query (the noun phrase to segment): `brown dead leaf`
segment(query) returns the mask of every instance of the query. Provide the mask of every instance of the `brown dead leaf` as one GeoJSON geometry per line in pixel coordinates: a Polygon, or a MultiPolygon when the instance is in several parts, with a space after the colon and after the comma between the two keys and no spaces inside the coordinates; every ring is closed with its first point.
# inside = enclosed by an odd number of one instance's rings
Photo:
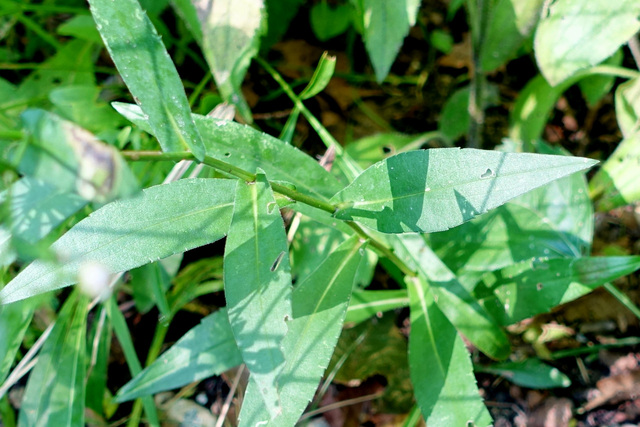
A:
{"type": "Polygon", "coordinates": [[[582,407],[583,411],[589,411],[606,404],[612,404],[631,399],[636,399],[640,394],[640,370],[634,370],[602,379],[596,382],[597,392],[593,398],[582,407]]]}
{"type": "Polygon", "coordinates": [[[568,398],[557,398],[551,397],[545,401],[543,405],[539,407],[527,417],[526,426],[531,427],[568,427],[572,417],[573,404],[568,398]]]}
{"type": "Polygon", "coordinates": [[[471,38],[470,33],[466,33],[463,37],[463,42],[456,44],[454,44],[450,54],[441,57],[438,61],[438,65],[445,67],[458,68],[456,69],[467,68],[471,74],[473,69],[471,38]]]}

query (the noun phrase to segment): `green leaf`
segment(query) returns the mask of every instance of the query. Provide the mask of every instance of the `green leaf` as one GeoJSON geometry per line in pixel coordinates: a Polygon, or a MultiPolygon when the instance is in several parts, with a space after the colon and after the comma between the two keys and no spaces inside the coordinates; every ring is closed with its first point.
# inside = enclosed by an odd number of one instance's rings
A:
{"type": "Polygon", "coordinates": [[[532,34],[539,19],[544,0],[523,1],[515,0],[497,0],[490,10],[485,36],[480,48],[480,60],[483,71],[489,72],[494,70],[513,57],[526,39],[532,34]]]}
{"type": "Polygon", "coordinates": [[[625,138],[629,138],[640,129],[640,78],[635,78],[619,85],[616,91],[615,97],[616,117],[621,131],[625,138]]]}
{"type": "Polygon", "coordinates": [[[77,293],[68,299],[62,309],[54,327],[39,354],[38,361],[29,378],[20,410],[19,421],[20,425],[45,425],[72,426],[84,425],[85,383],[86,368],[85,364],[86,328],[89,300],[85,297],[78,297],[77,293]]]}
{"type": "Polygon", "coordinates": [[[91,16],[85,15],[76,15],[59,26],[57,27],[56,32],[61,35],[74,37],[80,39],[98,43],[103,42],[98,31],[97,31],[95,23],[91,16]]]}
{"type": "Polygon", "coordinates": [[[640,29],[640,3],[634,0],[622,0],[612,3],[605,0],[558,0],[551,3],[543,13],[535,35],[535,52],[538,65],[546,79],[552,86],[556,86],[580,70],[588,68],[601,62],[611,55],[640,29]]]}
{"type": "Polygon", "coordinates": [[[345,148],[346,153],[361,166],[359,167],[366,168],[388,156],[397,154],[400,152],[418,149],[437,137],[436,133],[430,132],[416,135],[410,135],[398,133],[380,133],[364,137],[355,141],[349,143],[345,148]]]}
{"type": "Polygon", "coordinates": [[[267,33],[262,37],[261,46],[261,51],[265,52],[274,44],[279,41],[289,28],[291,22],[296,15],[301,5],[305,4],[305,0],[266,0],[267,18],[267,33]]]}
{"type": "Polygon", "coordinates": [[[458,225],[492,209],[519,195],[559,178],[590,167],[598,162],[589,159],[522,153],[504,153],[471,149],[445,148],[408,152],[391,157],[368,168],[348,186],[330,200],[339,207],[334,216],[339,219],[359,222],[368,227],[385,233],[428,232],[442,231],[458,225]]]}
{"type": "Polygon", "coordinates": [[[33,316],[35,305],[33,301],[28,301],[3,307],[0,313],[0,383],[4,383],[7,375],[13,363],[18,350],[22,343],[24,336],[33,316]]]}
{"type": "Polygon", "coordinates": [[[263,397],[265,405],[273,420],[282,410],[282,405],[287,403],[280,398],[282,385],[276,382],[285,365],[285,356],[280,346],[287,331],[287,320],[292,318],[291,299],[291,277],[288,252],[287,238],[282,218],[265,174],[258,173],[256,182],[250,183],[240,182],[236,189],[234,211],[225,247],[224,264],[224,288],[230,322],[238,347],[249,370],[251,382],[255,383],[263,397]]]}
{"type": "Polygon", "coordinates": [[[418,279],[408,280],[407,285],[410,299],[411,327],[409,339],[409,365],[416,398],[427,424],[431,427],[467,426],[471,422],[478,426],[488,426],[491,422],[491,417],[483,404],[478,391],[469,355],[462,340],[456,330],[439,309],[427,285],[418,279]]]}
{"type": "Polygon", "coordinates": [[[172,0],[171,3],[177,14],[185,23],[187,27],[198,44],[202,45],[202,31],[198,17],[198,12],[194,4],[191,0],[172,0]]]}
{"type": "Polygon", "coordinates": [[[103,207],[79,223],[54,243],[52,248],[64,261],[60,264],[41,261],[34,261],[0,291],[0,301],[5,304],[57,289],[77,282],[77,270],[85,263],[92,261],[100,263],[111,273],[120,272],[137,267],[167,256],[213,242],[223,237],[227,232],[231,217],[236,180],[192,179],[149,188],[133,198],[113,202],[103,207]]]}
{"type": "Polygon", "coordinates": [[[36,178],[25,176],[11,185],[8,189],[0,193],[0,204],[7,203],[9,211],[9,218],[5,218],[1,227],[7,227],[12,235],[29,243],[33,244],[44,238],[57,226],[86,205],[87,201],[78,195],[59,190],[54,186],[36,178]]]}
{"type": "Polygon", "coordinates": [[[138,192],[138,184],[126,163],[115,148],[100,141],[92,134],[84,129],[51,113],[37,109],[31,109],[24,112],[21,117],[24,126],[31,138],[31,142],[22,153],[17,150],[9,154],[13,162],[18,163],[18,169],[22,174],[34,177],[54,185],[61,190],[75,192],[86,199],[102,203],[121,197],[126,197],[138,192]]]}
{"type": "Polygon", "coordinates": [[[133,290],[133,296],[136,304],[136,308],[142,313],[148,312],[153,306],[157,305],[161,315],[166,319],[170,317],[171,310],[167,301],[166,293],[171,285],[171,278],[160,262],[154,262],[137,268],[129,272],[130,279],[129,284],[133,290]]]}
{"type": "MultiPolygon", "coordinates": [[[[603,75],[595,75],[579,80],[578,85],[590,108],[594,108],[599,101],[611,90],[615,82],[615,76],[603,75]]],[[[624,55],[621,47],[610,57],[601,64],[621,67],[624,55]]]]}
{"type": "Polygon", "coordinates": [[[251,122],[251,113],[242,93],[241,85],[251,60],[258,52],[259,48],[260,36],[264,32],[263,23],[265,13],[264,2],[260,0],[216,0],[213,5],[209,2],[201,2],[195,3],[202,30],[202,45],[204,54],[214,77],[217,86],[221,94],[226,101],[236,106],[238,110],[247,121],[251,122]]]}
{"type": "Polygon", "coordinates": [[[601,211],[607,211],[640,200],[640,187],[638,183],[640,172],[638,165],[640,158],[640,132],[637,132],[621,142],[614,152],[598,171],[589,184],[591,197],[596,201],[596,210],[601,211]]]}
{"type": "Polygon", "coordinates": [[[282,343],[282,350],[286,357],[285,367],[277,382],[281,389],[282,414],[271,421],[254,382],[250,381],[240,414],[240,426],[251,426],[260,425],[278,427],[295,425],[316,390],[319,381],[329,362],[341,330],[356,272],[364,251],[365,244],[355,236],[347,240],[330,255],[307,280],[297,285],[293,292],[293,318],[287,324],[289,330],[282,343]]]}
{"type": "Polygon", "coordinates": [[[299,95],[300,99],[308,99],[316,95],[325,89],[334,73],[336,64],[336,56],[328,56],[328,52],[325,51],[321,57],[315,70],[308,84],[299,95]]]}
{"type": "Polygon", "coordinates": [[[439,309],[443,312],[452,324],[476,346],[487,355],[495,359],[505,359],[510,353],[510,344],[506,335],[484,307],[477,301],[471,293],[425,243],[423,236],[417,235],[405,235],[393,242],[395,252],[399,257],[407,262],[410,267],[418,272],[421,278],[429,287],[430,291],[434,296],[439,309]]]}
{"type": "Polygon", "coordinates": [[[218,375],[241,364],[243,359],[237,347],[229,321],[226,309],[221,309],[202,319],[200,324],[191,329],[153,363],[136,376],[119,390],[116,396],[117,402],[124,402],[135,398],[181,387],[188,384],[214,375],[218,375]]]}
{"type": "Polygon", "coordinates": [[[99,100],[101,88],[91,85],[72,85],[55,89],[49,93],[49,98],[56,108],[54,112],[75,123],[93,133],[108,132],[120,127],[123,123],[122,117],[118,115],[108,103],[99,100]]]}
{"type": "MultiPolygon", "coordinates": [[[[282,180],[293,184],[299,192],[326,200],[342,188],[338,180],[321,166],[313,158],[287,143],[247,126],[229,121],[218,120],[198,115],[193,115],[197,125],[206,142],[206,154],[249,171],[259,168],[265,171],[271,180],[282,180]]],[[[145,120],[137,106],[129,104],[114,103],[114,108],[145,131],[149,130],[145,120]]]]}
{"type": "Polygon", "coordinates": [[[408,306],[409,300],[406,290],[386,290],[370,291],[365,290],[361,291],[355,291],[352,296],[345,320],[345,325],[351,326],[359,323],[371,317],[387,311],[408,306]]]}
{"type": "Polygon", "coordinates": [[[438,129],[451,140],[454,141],[467,133],[470,126],[470,118],[468,110],[469,106],[470,88],[468,85],[452,93],[446,101],[443,107],[438,125],[438,129]]]}
{"type": "Polygon", "coordinates": [[[87,353],[90,357],[89,375],[87,379],[86,394],[86,408],[90,409],[100,416],[104,416],[104,398],[107,391],[107,374],[112,336],[112,329],[111,324],[106,315],[106,309],[101,306],[93,322],[87,342],[87,353]]]}
{"type": "Polygon", "coordinates": [[[508,361],[487,366],[475,367],[476,372],[482,372],[500,375],[513,383],[524,387],[536,389],[544,389],[564,387],[569,387],[572,381],[564,374],[556,368],[543,363],[541,360],[532,358],[516,362],[508,361]]]}
{"type": "Polygon", "coordinates": [[[326,1],[322,1],[313,5],[310,11],[310,19],[311,27],[317,39],[321,41],[326,41],[343,33],[348,29],[351,23],[351,15],[352,11],[350,6],[346,4],[338,5],[335,7],[330,6],[326,1]]]}
{"type": "Polygon", "coordinates": [[[189,150],[200,160],[204,159],[204,145],[190,114],[190,107],[178,73],[153,25],[136,0],[121,0],[116,3],[108,0],[89,0],[93,17],[111,57],[132,94],[146,115],[163,150],[168,152],[189,150]]]}
{"type": "Polygon", "coordinates": [[[640,268],[640,256],[620,257],[586,257],[574,259],[554,259],[523,262],[483,275],[483,283],[494,294],[482,299],[483,304],[502,325],[509,325],[537,314],[546,312],[559,305],[573,300],[608,282],[632,273],[640,268]]]}
{"type": "Polygon", "coordinates": [[[352,0],[356,7],[356,15],[364,31],[363,36],[366,49],[374,69],[377,81],[381,83],[387,75],[403,43],[404,39],[408,34],[410,28],[415,22],[418,10],[419,3],[409,0],[404,0],[397,2],[391,2],[384,0],[352,0]]]}

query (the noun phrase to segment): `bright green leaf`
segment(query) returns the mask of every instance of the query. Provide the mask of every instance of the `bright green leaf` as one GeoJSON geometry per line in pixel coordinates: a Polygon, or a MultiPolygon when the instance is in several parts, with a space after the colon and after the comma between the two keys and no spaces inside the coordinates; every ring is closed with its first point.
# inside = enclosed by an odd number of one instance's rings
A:
{"type": "Polygon", "coordinates": [[[285,355],[281,349],[281,343],[287,331],[287,320],[292,318],[291,299],[291,277],[286,233],[281,215],[265,174],[258,173],[256,182],[250,183],[240,182],[236,189],[234,211],[225,247],[224,264],[224,286],[230,324],[244,361],[250,373],[250,379],[258,388],[263,397],[265,405],[273,420],[282,410],[282,406],[287,403],[280,398],[282,384],[278,384],[277,379],[285,365],[285,355]]]}
{"type": "Polygon", "coordinates": [[[325,41],[344,33],[349,27],[351,23],[351,16],[352,10],[350,6],[346,4],[342,4],[335,7],[330,6],[326,0],[313,5],[310,11],[310,19],[311,27],[317,39],[321,41],[325,41]]]}
{"type": "Polygon", "coordinates": [[[536,389],[544,389],[564,387],[569,387],[572,381],[564,374],[556,368],[548,365],[537,359],[527,359],[523,361],[513,362],[511,361],[499,363],[488,366],[476,367],[475,371],[490,373],[502,376],[513,383],[524,387],[536,389]]]}
{"type": "Polygon", "coordinates": [[[542,73],[551,86],[555,86],[567,79],[578,71],[600,63],[611,55],[640,29],[640,3],[635,0],[621,0],[614,2],[603,0],[555,0],[544,10],[535,35],[535,52],[537,61],[542,73]]]}
{"type": "Polygon", "coordinates": [[[88,0],[98,29],[111,56],[123,79],[137,102],[148,117],[149,122],[164,151],[183,151],[190,150],[200,161],[204,156],[204,145],[190,114],[190,108],[178,73],[154,27],[137,0],[120,0],[116,3],[108,0],[88,0]]]}
{"type": "Polygon", "coordinates": [[[123,124],[122,118],[105,102],[99,100],[100,88],[96,86],[84,85],[72,85],[55,89],[49,93],[49,98],[56,108],[54,112],[75,123],[93,133],[107,132],[119,127],[123,124]]]}
{"type": "Polygon", "coordinates": [[[241,364],[243,359],[237,347],[225,308],[202,319],[200,324],[190,330],[152,364],[135,377],[119,390],[116,399],[120,402],[130,400],[135,398],[181,387],[188,384],[214,375],[218,375],[241,364]]]}
{"type": "Polygon", "coordinates": [[[226,235],[231,217],[236,180],[192,179],[149,188],[134,198],[119,200],[106,205],[76,225],[51,246],[64,261],[58,264],[38,260],[29,265],[0,292],[0,301],[5,304],[57,289],[77,282],[77,274],[80,267],[87,262],[99,262],[112,274],[137,267],[167,256],[216,241],[226,235]]]}
{"type": "Polygon", "coordinates": [[[354,236],[347,240],[330,255],[308,279],[296,286],[293,293],[293,318],[287,324],[289,330],[282,344],[282,350],[287,359],[285,367],[278,380],[283,406],[283,413],[274,420],[269,421],[269,415],[263,407],[261,397],[254,382],[250,382],[240,414],[240,426],[262,425],[275,427],[294,426],[314,394],[319,381],[329,362],[341,330],[356,272],[364,251],[364,243],[354,236]]]}
{"type": "Polygon", "coordinates": [[[200,21],[203,39],[202,46],[205,57],[210,67],[220,93],[227,102],[234,104],[245,119],[251,123],[251,113],[240,88],[251,60],[257,53],[259,49],[260,35],[264,32],[263,24],[265,9],[263,0],[217,0],[213,2],[195,2],[200,21]]]}
{"type": "Polygon", "coordinates": [[[635,78],[619,85],[616,91],[615,97],[616,117],[620,128],[625,138],[629,138],[640,129],[640,78],[635,78]]]}
{"type": "MultiPolygon", "coordinates": [[[[596,107],[596,104],[610,91],[614,84],[616,79],[615,76],[601,75],[595,75],[581,79],[578,83],[578,85],[589,106],[592,108],[596,107]]],[[[622,48],[619,48],[613,55],[603,62],[603,65],[621,66],[624,56],[622,48]]]]}
{"type": "Polygon", "coordinates": [[[445,148],[408,152],[391,157],[368,168],[348,186],[333,197],[330,202],[339,205],[335,215],[339,219],[359,222],[368,227],[386,233],[423,232],[442,231],[458,225],[492,209],[519,195],[559,178],[591,167],[596,161],[580,158],[522,153],[505,153],[470,149],[445,148]]]}
{"type": "Polygon", "coordinates": [[[537,314],[546,312],[559,305],[573,300],[608,282],[632,273],[640,268],[640,256],[621,257],[586,257],[574,259],[560,259],[538,260],[519,263],[484,275],[483,282],[493,295],[482,299],[484,305],[502,325],[509,325],[537,314]]]}
{"type": "Polygon", "coordinates": [[[20,410],[19,421],[21,425],[41,425],[74,426],[84,425],[85,383],[86,365],[85,367],[86,328],[89,300],[76,294],[67,300],[50,335],[39,353],[38,362],[30,374],[20,410]]]}
{"type": "Polygon", "coordinates": [[[13,363],[18,350],[22,344],[24,336],[33,316],[34,310],[34,301],[26,301],[1,308],[0,314],[0,383],[3,383],[13,363]]]}
{"type": "Polygon", "coordinates": [[[328,56],[328,52],[325,51],[321,57],[315,70],[308,84],[299,95],[300,99],[308,99],[316,95],[325,89],[334,73],[336,64],[336,56],[328,56]]]}
{"type": "Polygon", "coordinates": [[[108,366],[112,336],[112,331],[111,324],[106,315],[106,309],[101,306],[91,326],[87,341],[87,353],[89,357],[90,364],[86,390],[86,407],[91,410],[100,415],[104,415],[104,397],[107,390],[107,376],[108,366]]]}
{"type": "Polygon", "coordinates": [[[409,342],[409,365],[417,402],[421,409],[424,417],[430,427],[466,426],[471,422],[480,427],[488,426],[491,422],[491,417],[480,398],[469,355],[460,336],[435,303],[434,298],[425,283],[416,278],[407,282],[410,297],[411,327],[409,342]]]}
{"type": "Polygon", "coordinates": [[[91,16],[85,15],[76,15],[59,26],[57,27],[56,32],[61,35],[73,37],[93,42],[101,43],[102,40],[98,31],[97,31],[95,23],[91,16]]]}
{"type": "Polygon", "coordinates": [[[415,135],[410,135],[398,133],[380,133],[364,137],[355,141],[349,143],[345,148],[346,153],[361,166],[359,167],[366,168],[386,157],[397,154],[400,152],[419,149],[438,137],[437,133],[431,132],[415,135]]]}
{"type": "Polygon", "coordinates": [[[345,320],[345,325],[354,325],[379,314],[387,311],[408,306],[409,300],[406,290],[386,290],[370,291],[365,290],[353,292],[352,296],[345,320]]]}
{"type": "Polygon", "coordinates": [[[590,182],[590,195],[596,202],[597,211],[607,211],[640,200],[640,187],[638,183],[640,179],[640,170],[638,166],[640,159],[640,131],[621,142],[613,153],[600,169],[590,182]]]}

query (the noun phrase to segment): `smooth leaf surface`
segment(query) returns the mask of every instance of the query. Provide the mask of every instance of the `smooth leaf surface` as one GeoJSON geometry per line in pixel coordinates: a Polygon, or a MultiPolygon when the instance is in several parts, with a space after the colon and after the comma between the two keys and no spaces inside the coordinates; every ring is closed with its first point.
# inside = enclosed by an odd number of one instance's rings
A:
{"type": "Polygon", "coordinates": [[[409,300],[406,290],[385,290],[371,291],[363,290],[361,291],[355,291],[352,295],[345,320],[345,325],[355,325],[369,318],[394,309],[408,306],[409,300]]]}
{"type": "Polygon", "coordinates": [[[316,391],[318,383],[328,364],[339,336],[351,293],[354,278],[366,244],[354,236],[347,240],[328,257],[308,279],[296,286],[293,293],[293,319],[287,323],[289,330],[282,344],[282,349],[287,358],[286,366],[278,379],[283,405],[283,413],[274,420],[269,421],[269,415],[263,407],[261,397],[254,382],[250,382],[240,414],[240,426],[263,425],[277,427],[294,426],[316,391]]]}
{"type": "Polygon", "coordinates": [[[539,359],[532,358],[521,361],[511,361],[499,363],[487,366],[476,367],[475,372],[484,372],[502,376],[511,382],[520,386],[535,389],[544,389],[564,387],[569,387],[572,381],[564,374],[556,368],[544,363],[539,359]]]}
{"type": "Polygon", "coordinates": [[[201,24],[203,52],[222,96],[228,102],[235,105],[247,121],[251,122],[251,113],[242,94],[241,85],[251,60],[258,53],[260,37],[263,31],[263,23],[265,8],[263,0],[193,0],[201,24]]]}
{"type": "Polygon", "coordinates": [[[409,339],[409,362],[411,377],[417,402],[427,423],[431,427],[465,426],[472,422],[478,426],[488,426],[492,420],[480,397],[469,355],[462,340],[454,327],[436,305],[427,285],[417,279],[407,281],[410,300],[411,328],[409,339]]]}
{"type": "Polygon", "coordinates": [[[504,359],[510,354],[510,346],[508,338],[496,322],[487,311],[474,297],[458,278],[426,244],[422,235],[405,235],[393,242],[395,253],[413,269],[418,272],[424,282],[429,286],[430,292],[435,296],[438,307],[455,327],[483,352],[494,359],[504,359]]]}
{"type": "Polygon", "coordinates": [[[313,5],[310,11],[310,20],[311,28],[317,39],[324,42],[345,32],[351,23],[351,16],[352,10],[348,4],[341,4],[334,7],[330,6],[326,0],[313,5]]]}
{"type": "MultiPolygon", "coordinates": [[[[614,76],[600,75],[589,76],[578,81],[578,85],[590,108],[596,108],[598,103],[605,95],[609,93],[613,86],[616,79],[614,76]]],[[[622,47],[620,48],[610,57],[601,64],[621,67],[624,56],[622,47]]]]}
{"type": "Polygon", "coordinates": [[[113,61],[134,98],[146,115],[154,132],[164,151],[191,151],[199,160],[204,158],[204,145],[192,118],[188,101],[179,75],[152,23],[136,0],[120,0],[116,2],[105,0],[89,0],[91,11],[99,31],[113,61]]]}
{"type": "Polygon", "coordinates": [[[33,301],[27,301],[20,303],[11,305],[7,307],[3,307],[0,313],[0,383],[4,383],[16,356],[17,352],[22,344],[23,338],[32,319],[35,307],[33,301]]]}
{"type": "Polygon", "coordinates": [[[236,181],[226,180],[192,179],[149,188],[134,198],[116,201],[104,206],[76,225],[53,244],[52,248],[63,260],[60,264],[41,261],[34,261],[0,291],[0,301],[5,304],[57,289],[77,282],[76,276],[81,264],[92,261],[100,263],[111,273],[120,272],[146,264],[173,254],[216,241],[226,235],[231,218],[236,181]]]}
{"type": "Polygon", "coordinates": [[[316,95],[325,89],[334,73],[336,64],[336,56],[328,56],[328,52],[325,51],[321,57],[315,70],[308,84],[299,95],[300,99],[308,99],[316,95]]]}
{"type": "Polygon", "coordinates": [[[430,132],[416,135],[410,135],[398,133],[380,133],[364,137],[349,143],[345,148],[346,153],[362,168],[366,168],[388,156],[397,154],[400,152],[418,149],[429,143],[438,137],[437,133],[430,132]]]}
{"type": "Polygon", "coordinates": [[[590,195],[596,202],[596,210],[601,211],[606,211],[635,202],[640,199],[640,187],[638,183],[640,179],[640,170],[638,166],[640,159],[640,131],[620,143],[614,152],[598,171],[590,182],[590,195]]]}
{"type": "Polygon", "coordinates": [[[538,25],[535,37],[535,52],[538,65],[549,84],[555,86],[581,70],[597,64],[610,56],[640,29],[640,3],[634,0],[620,0],[613,3],[605,0],[558,0],[549,4],[538,25]]]}
{"type": "Polygon", "coordinates": [[[586,257],[574,259],[559,259],[539,260],[520,263],[483,275],[483,283],[492,294],[481,299],[483,304],[503,326],[509,325],[537,314],[546,312],[559,305],[573,300],[608,282],[632,273],[640,268],[640,256],[623,256],[621,257],[586,257]]]}
{"type": "Polygon", "coordinates": [[[444,148],[440,149],[421,150],[398,154],[368,168],[348,186],[333,197],[330,201],[338,206],[335,216],[340,219],[359,222],[368,227],[384,233],[429,232],[442,231],[458,225],[492,209],[519,195],[559,178],[590,167],[598,162],[589,159],[522,153],[504,153],[471,149],[444,148]]]}
{"type": "Polygon", "coordinates": [[[419,4],[411,0],[404,0],[397,2],[391,2],[383,0],[353,0],[356,6],[356,13],[364,31],[363,36],[366,49],[374,69],[377,82],[382,82],[387,75],[408,33],[416,18],[419,4]]]}
{"type": "Polygon", "coordinates": [[[159,357],[153,364],[146,368],[119,390],[116,396],[117,401],[121,402],[133,399],[138,397],[178,388],[188,384],[214,375],[218,375],[243,363],[241,354],[237,347],[229,321],[226,309],[221,309],[202,319],[200,324],[193,328],[184,335],[168,350],[159,357]]]}
{"type": "MultiPolygon", "coordinates": [[[[198,115],[193,115],[196,123],[206,142],[206,154],[219,159],[248,171],[253,171],[259,168],[265,171],[270,179],[290,182],[302,193],[326,200],[342,188],[341,183],[321,166],[313,158],[287,143],[252,128],[234,122],[218,120],[198,115]]],[[[114,108],[145,131],[151,131],[140,109],[133,104],[114,103],[114,108]]]]}
{"type": "Polygon", "coordinates": [[[621,131],[625,138],[630,137],[640,129],[640,78],[635,78],[619,85],[616,91],[615,96],[616,118],[621,131]]]}
{"type": "Polygon", "coordinates": [[[291,276],[287,238],[282,217],[265,174],[259,173],[255,182],[249,183],[239,182],[236,189],[234,210],[225,248],[224,261],[224,287],[230,324],[245,364],[249,370],[251,382],[255,383],[263,397],[265,405],[272,419],[282,412],[282,406],[287,402],[280,399],[281,385],[276,382],[284,367],[285,359],[281,346],[287,330],[287,319],[292,319],[291,296],[291,276]]]}
{"type": "Polygon", "coordinates": [[[85,364],[86,326],[89,302],[87,298],[75,295],[69,298],[63,307],[52,331],[39,353],[38,361],[29,378],[20,410],[19,421],[21,425],[42,425],[73,426],[84,425],[85,383],[86,368],[85,364]]]}
{"type": "Polygon", "coordinates": [[[490,72],[497,68],[513,57],[526,39],[532,34],[539,19],[544,0],[521,1],[517,0],[497,0],[490,10],[485,36],[480,48],[480,60],[483,71],[490,72]]]}

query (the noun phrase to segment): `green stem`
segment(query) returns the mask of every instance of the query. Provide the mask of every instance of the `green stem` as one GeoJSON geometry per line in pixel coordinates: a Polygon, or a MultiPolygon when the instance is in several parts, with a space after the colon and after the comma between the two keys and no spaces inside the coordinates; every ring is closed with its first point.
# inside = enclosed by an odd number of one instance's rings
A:
{"type": "MultiPolygon", "coordinates": [[[[392,262],[405,274],[412,277],[417,274],[411,269],[390,249],[376,239],[367,234],[360,226],[353,222],[346,222],[357,234],[370,241],[370,246],[381,255],[387,258],[392,262]]],[[[154,161],[169,161],[196,160],[192,153],[188,152],[170,152],[166,153],[157,151],[122,151],[121,154],[126,158],[130,160],[137,161],[147,160],[154,161]]],[[[322,200],[301,193],[285,186],[271,182],[271,186],[274,191],[291,199],[325,211],[333,214],[337,210],[337,206],[322,200]]],[[[241,179],[246,182],[255,182],[256,175],[228,163],[206,155],[203,163],[227,174],[241,179]]]]}
{"type": "Polygon", "coordinates": [[[640,310],[626,294],[619,290],[616,286],[611,283],[606,283],[602,286],[611,294],[623,305],[635,315],[640,320],[640,310]]]}

